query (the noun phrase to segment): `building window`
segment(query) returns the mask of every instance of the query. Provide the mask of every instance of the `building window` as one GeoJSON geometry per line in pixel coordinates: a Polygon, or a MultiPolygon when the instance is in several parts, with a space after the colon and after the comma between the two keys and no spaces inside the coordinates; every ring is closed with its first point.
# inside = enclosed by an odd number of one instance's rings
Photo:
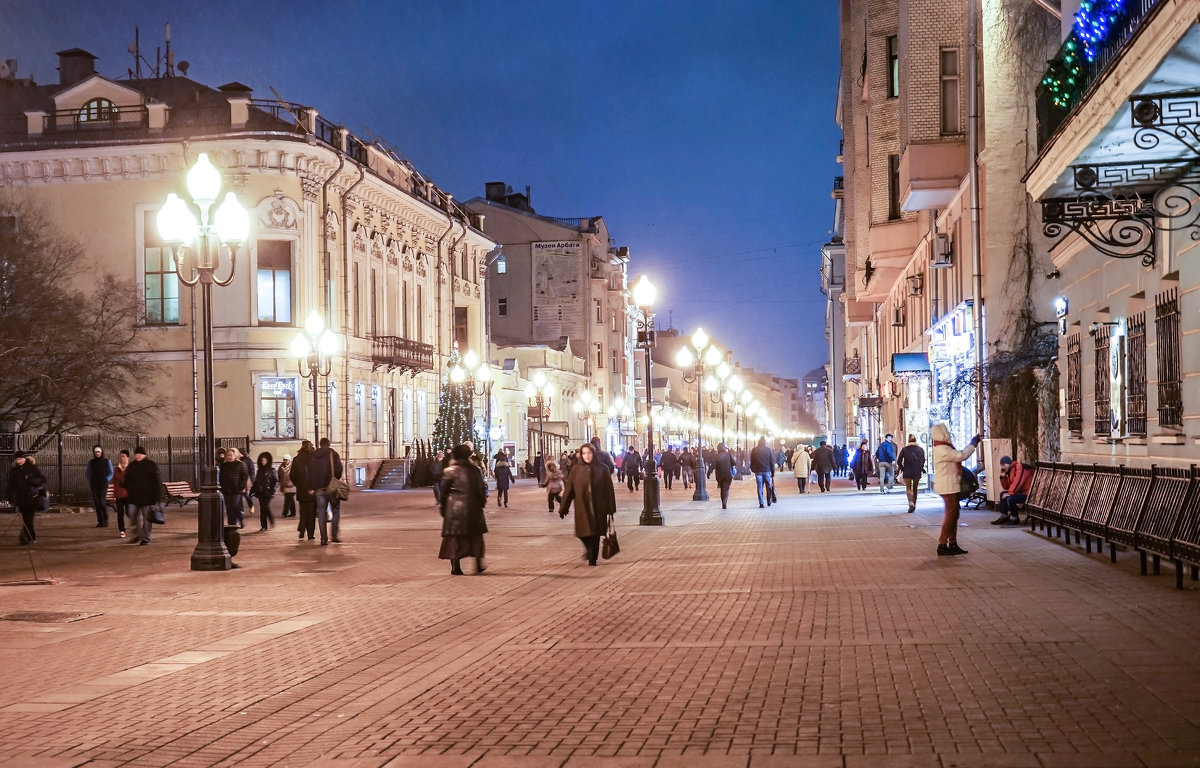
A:
{"type": "Polygon", "coordinates": [[[618,331],[618,327],[617,314],[614,310],[610,314],[611,331],[615,332],[618,331]]]}
{"type": "Polygon", "coordinates": [[[599,370],[604,368],[604,362],[603,347],[601,343],[596,343],[594,344],[596,355],[596,366],[599,370]]]}
{"type": "Polygon", "coordinates": [[[611,365],[610,369],[615,373],[619,373],[619,358],[618,351],[614,348],[611,352],[611,365]]]}
{"type": "Polygon", "coordinates": [[[454,307],[454,339],[461,350],[467,350],[469,343],[468,309],[464,307],[454,307]]]}
{"type": "Polygon", "coordinates": [[[900,161],[900,156],[894,154],[888,156],[888,220],[900,219],[900,175],[899,171],[900,161]]]}
{"type": "Polygon", "coordinates": [[[107,99],[101,98],[96,98],[85,103],[78,113],[78,122],[82,123],[89,122],[114,122],[118,116],[118,112],[114,103],[107,99]]]}
{"type": "Polygon", "coordinates": [[[1182,429],[1181,333],[1178,289],[1174,288],[1157,295],[1155,299],[1155,325],[1158,372],[1158,404],[1159,424],[1161,428],[1182,429]]]}
{"type": "Polygon", "coordinates": [[[887,60],[886,83],[886,95],[889,99],[898,97],[900,88],[899,79],[899,45],[897,36],[890,36],[886,38],[887,60]]]}
{"type": "Polygon", "coordinates": [[[174,251],[161,240],[154,218],[157,212],[145,213],[143,232],[144,238],[144,270],[143,277],[146,325],[179,325],[179,282],[176,270],[174,251]]]}
{"type": "Polygon", "coordinates": [[[1109,365],[1110,337],[1109,326],[1100,324],[1092,334],[1094,346],[1094,429],[1096,437],[1109,437],[1111,433],[1109,365]]]}
{"type": "Polygon", "coordinates": [[[378,271],[371,268],[369,279],[369,288],[370,314],[369,318],[370,326],[370,332],[373,337],[379,333],[379,317],[380,313],[379,309],[378,280],[378,271]]]}
{"type": "Polygon", "coordinates": [[[506,259],[505,255],[501,253],[498,258],[496,262],[497,274],[506,274],[507,270],[506,259]]]}
{"type": "Polygon", "coordinates": [[[594,299],[595,315],[595,320],[596,324],[603,324],[603,305],[600,299],[594,299]]]}
{"type": "Polygon", "coordinates": [[[401,333],[403,338],[410,339],[410,330],[412,327],[410,316],[413,306],[412,299],[412,284],[408,281],[404,281],[402,287],[402,305],[400,309],[401,323],[401,333]]]}
{"type": "Polygon", "coordinates": [[[268,240],[259,240],[256,247],[258,267],[257,280],[258,321],[260,325],[289,325],[292,321],[291,254],[290,244],[286,241],[268,240]]]}
{"type": "Polygon", "coordinates": [[[339,430],[339,417],[337,405],[338,400],[337,387],[336,382],[327,378],[326,408],[328,416],[327,436],[333,441],[339,430]]]}
{"type": "Polygon", "coordinates": [[[261,439],[295,439],[297,435],[297,425],[296,421],[297,407],[296,395],[297,383],[294,377],[262,377],[259,381],[259,403],[260,435],[261,439]]]}
{"type": "Polygon", "coordinates": [[[355,263],[352,270],[352,296],[351,300],[353,309],[352,327],[356,336],[362,336],[361,306],[360,265],[355,263]]]}
{"type": "Polygon", "coordinates": [[[416,341],[425,342],[424,327],[424,286],[418,286],[416,296],[415,319],[416,341]]]}
{"type": "Polygon", "coordinates": [[[939,55],[940,87],[941,131],[942,135],[953,135],[962,133],[960,106],[960,83],[958,59],[958,51],[953,48],[941,48],[939,55]]]}
{"type": "Polygon", "coordinates": [[[371,436],[372,442],[380,442],[381,409],[381,390],[379,386],[372,386],[371,393],[371,436]]]}
{"type": "Polygon", "coordinates": [[[1127,369],[1128,403],[1127,430],[1132,435],[1145,435],[1147,424],[1147,356],[1146,333],[1146,312],[1140,312],[1130,317],[1127,324],[1128,332],[1128,350],[1127,369]]]}
{"type": "Polygon", "coordinates": [[[357,442],[364,442],[365,438],[364,431],[364,415],[365,411],[364,392],[364,388],[362,384],[356,384],[354,390],[354,408],[355,430],[355,438],[357,442]]]}
{"type": "Polygon", "coordinates": [[[508,305],[507,298],[498,298],[498,302],[497,306],[498,316],[502,317],[506,317],[507,313],[508,305]]]}
{"type": "Polygon", "coordinates": [[[1068,429],[1072,435],[1080,435],[1082,431],[1081,341],[1079,333],[1067,337],[1067,384],[1066,388],[1068,429]]]}

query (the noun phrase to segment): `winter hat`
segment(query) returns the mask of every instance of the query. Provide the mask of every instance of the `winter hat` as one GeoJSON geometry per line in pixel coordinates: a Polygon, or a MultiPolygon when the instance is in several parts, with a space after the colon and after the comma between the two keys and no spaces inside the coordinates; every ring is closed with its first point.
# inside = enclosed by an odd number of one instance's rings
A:
{"type": "Polygon", "coordinates": [[[281,458],[285,461],[290,461],[292,457],[290,453],[285,453],[281,458]]]}
{"type": "Polygon", "coordinates": [[[143,446],[139,445],[135,447],[134,452],[135,455],[140,455],[144,456],[148,454],[146,450],[143,446]]]}
{"type": "Polygon", "coordinates": [[[1013,462],[1012,458],[1006,455],[1001,457],[1000,462],[1001,465],[1004,466],[1012,464],[1013,462]]]}

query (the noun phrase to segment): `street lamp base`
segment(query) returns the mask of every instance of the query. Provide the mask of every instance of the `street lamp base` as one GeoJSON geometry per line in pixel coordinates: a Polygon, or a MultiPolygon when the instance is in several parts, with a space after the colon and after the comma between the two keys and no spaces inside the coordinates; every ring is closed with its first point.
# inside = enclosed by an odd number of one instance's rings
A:
{"type": "Polygon", "coordinates": [[[231,555],[225,544],[223,536],[224,522],[221,515],[220,500],[216,487],[216,467],[204,467],[202,471],[202,488],[198,503],[198,537],[196,546],[191,556],[191,571],[218,571],[231,570],[233,567],[231,555]]]}
{"type": "Polygon", "coordinates": [[[701,462],[696,472],[695,479],[695,489],[692,498],[693,501],[709,501],[709,496],[706,489],[706,468],[703,462],[701,462]]]}
{"type": "Polygon", "coordinates": [[[639,519],[639,525],[650,526],[663,526],[664,522],[659,504],[660,498],[659,480],[653,469],[653,464],[651,461],[647,476],[643,481],[643,496],[644,506],[639,519]]]}

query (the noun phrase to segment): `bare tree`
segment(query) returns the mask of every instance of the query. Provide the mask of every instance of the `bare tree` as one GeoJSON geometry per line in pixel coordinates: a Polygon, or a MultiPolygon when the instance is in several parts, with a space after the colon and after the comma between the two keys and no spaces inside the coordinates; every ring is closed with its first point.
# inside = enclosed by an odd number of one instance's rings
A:
{"type": "Polygon", "coordinates": [[[139,384],[155,377],[159,367],[150,362],[134,331],[142,321],[143,306],[134,284],[100,272],[87,259],[83,246],[60,231],[28,202],[0,200],[0,372],[0,425],[28,433],[49,434],[87,429],[136,432],[167,404],[150,393],[151,388],[139,384]],[[87,289],[72,287],[85,282],[87,289]]]}

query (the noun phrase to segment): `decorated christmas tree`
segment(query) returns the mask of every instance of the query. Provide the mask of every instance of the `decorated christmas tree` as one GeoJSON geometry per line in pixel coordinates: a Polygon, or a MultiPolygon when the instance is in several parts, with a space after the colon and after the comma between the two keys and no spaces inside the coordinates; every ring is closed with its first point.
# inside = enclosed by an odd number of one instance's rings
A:
{"type": "Polygon", "coordinates": [[[450,357],[446,376],[443,380],[438,403],[438,410],[434,427],[432,450],[449,452],[453,447],[472,439],[473,409],[473,384],[465,377],[459,352],[456,344],[450,357]]]}

